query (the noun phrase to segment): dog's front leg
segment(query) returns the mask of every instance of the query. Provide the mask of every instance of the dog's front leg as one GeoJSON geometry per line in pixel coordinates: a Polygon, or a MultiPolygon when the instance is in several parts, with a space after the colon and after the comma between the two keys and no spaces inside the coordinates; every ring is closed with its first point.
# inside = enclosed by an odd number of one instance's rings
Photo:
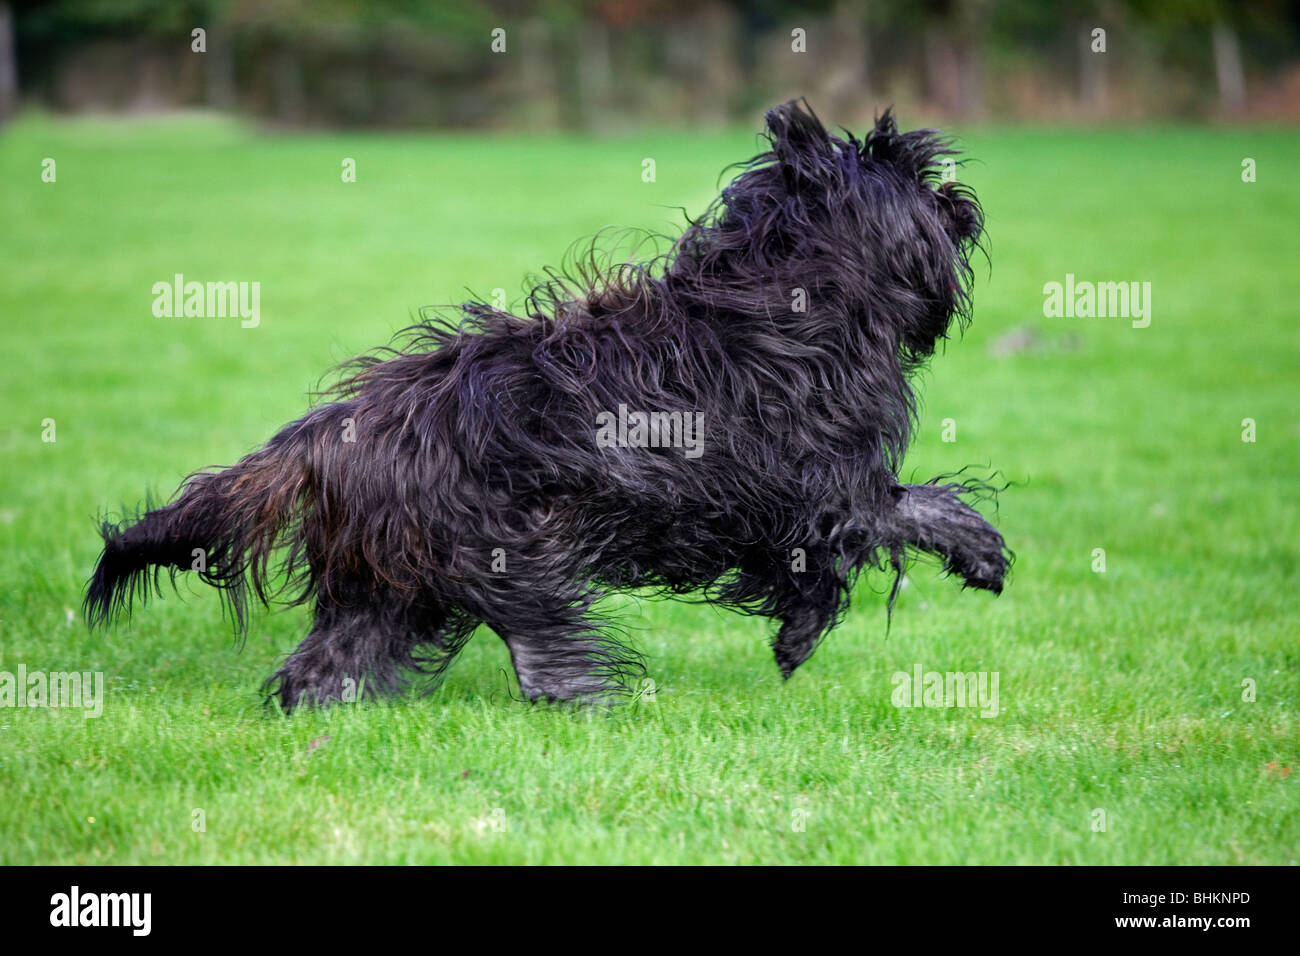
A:
{"type": "Polygon", "coordinates": [[[828,550],[810,550],[806,554],[806,567],[799,572],[777,567],[769,572],[776,580],[767,586],[775,607],[772,616],[782,623],[772,643],[775,658],[783,677],[787,679],[810,657],[840,611],[843,593],[842,582],[835,575],[828,550]]]}
{"type": "Polygon", "coordinates": [[[961,500],[960,495],[965,489],[958,484],[937,485],[925,484],[900,486],[894,490],[894,508],[886,518],[886,531],[891,547],[909,546],[943,557],[945,570],[960,576],[967,586],[1000,593],[1009,563],[1009,556],[1002,536],[974,509],[961,500]]]}
{"type": "Polygon", "coordinates": [[[509,650],[521,691],[531,701],[558,701],[577,700],[600,702],[628,694],[630,682],[646,673],[639,654],[600,632],[595,623],[585,616],[587,598],[575,596],[570,601],[562,598],[544,607],[522,598],[510,605],[499,606],[487,622],[505,642],[509,650]]]}
{"type": "Polygon", "coordinates": [[[788,609],[783,616],[781,626],[773,642],[773,651],[783,678],[789,679],[795,670],[811,656],[821,637],[829,626],[834,614],[834,607],[819,606],[810,603],[788,609]]]}

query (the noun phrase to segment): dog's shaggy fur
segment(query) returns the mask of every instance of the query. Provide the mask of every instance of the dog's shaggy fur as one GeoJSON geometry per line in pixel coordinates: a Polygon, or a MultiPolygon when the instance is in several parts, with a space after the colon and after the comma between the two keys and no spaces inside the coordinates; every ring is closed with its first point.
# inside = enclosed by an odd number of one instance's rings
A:
{"type": "Polygon", "coordinates": [[[780,624],[773,646],[782,675],[790,676],[845,611],[856,573],[866,567],[902,566],[910,550],[935,554],[969,586],[1000,592],[1009,558],[1000,535],[960,498],[966,484],[901,485],[897,477],[916,412],[908,379],[970,311],[971,253],[979,241],[983,215],[971,191],[939,175],[950,146],[931,131],[900,133],[888,112],[863,141],[830,135],[806,106],[794,101],[767,113],[769,150],[746,163],[709,210],[651,264],[579,268],[537,287],[522,317],[470,302],[456,323],[425,322],[412,328],[403,346],[357,360],[331,398],[228,470],[191,475],[174,500],[125,529],[104,526],[105,551],[87,589],[87,618],[98,623],[158,586],[158,569],[189,570],[200,556],[199,577],[223,590],[240,625],[246,622],[248,590],[267,603],[281,562],[290,586],[315,605],[314,628],[273,678],[284,706],[335,700],[361,681],[368,692],[393,692],[418,673],[440,675],[479,623],[486,623],[507,643],[523,694],[532,699],[597,699],[624,691],[641,661],[592,615],[592,604],[608,590],[649,586],[772,618],[780,624]],[[597,441],[599,421],[620,408],[704,416],[703,452],[597,441]]]}

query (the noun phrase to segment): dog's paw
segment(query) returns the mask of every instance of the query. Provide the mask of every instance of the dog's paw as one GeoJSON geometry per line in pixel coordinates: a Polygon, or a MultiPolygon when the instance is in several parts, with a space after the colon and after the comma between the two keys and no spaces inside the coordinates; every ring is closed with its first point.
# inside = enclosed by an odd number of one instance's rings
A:
{"type": "Polygon", "coordinates": [[[990,553],[982,558],[963,567],[953,569],[961,576],[965,587],[987,590],[1000,595],[1003,589],[1004,580],[1009,566],[1009,559],[1002,551],[990,553]]]}
{"type": "Polygon", "coordinates": [[[361,696],[354,690],[356,683],[315,674],[295,665],[292,659],[267,681],[268,700],[272,697],[278,700],[280,707],[285,713],[316,707],[323,707],[361,696]]]}
{"type": "Polygon", "coordinates": [[[962,531],[960,546],[948,555],[949,570],[962,578],[965,587],[977,588],[1000,594],[1010,565],[1010,554],[1001,535],[990,525],[976,515],[980,525],[962,531]]]}
{"type": "Polygon", "coordinates": [[[962,579],[965,587],[977,588],[1000,594],[1011,562],[1011,555],[1001,534],[974,509],[960,500],[954,492],[950,500],[946,515],[947,519],[942,537],[945,546],[942,552],[946,560],[946,569],[962,579]]]}

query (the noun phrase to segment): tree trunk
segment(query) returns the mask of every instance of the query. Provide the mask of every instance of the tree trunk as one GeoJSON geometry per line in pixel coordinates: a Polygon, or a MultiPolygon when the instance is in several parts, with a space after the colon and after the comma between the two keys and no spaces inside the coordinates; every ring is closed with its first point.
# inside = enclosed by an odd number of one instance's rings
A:
{"type": "Polygon", "coordinates": [[[959,111],[960,97],[960,72],[957,55],[947,30],[938,23],[933,22],[925,27],[924,36],[925,85],[927,98],[932,107],[947,115],[954,115],[959,111]]]}
{"type": "Polygon", "coordinates": [[[1236,32],[1225,22],[1221,20],[1214,24],[1212,31],[1212,45],[1221,106],[1224,111],[1230,114],[1240,113],[1246,105],[1246,88],[1239,41],[1236,32]]]}
{"type": "Polygon", "coordinates": [[[1092,25],[1084,23],[1077,26],[1077,45],[1079,61],[1079,91],[1080,103],[1087,114],[1097,116],[1105,114],[1108,108],[1108,79],[1106,59],[1110,53],[1093,51],[1092,25]]]}
{"type": "Polygon", "coordinates": [[[305,108],[305,102],[302,67],[298,52],[287,45],[281,45],[275,53],[272,62],[272,85],[276,116],[280,121],[291,124],[300,123],[303,119],[305,108]]]}
{"type": "Polygon", "coordinates": [[[237,100],[237,91],[233,51],[233,34],[222,27],[214,27],[208,31],[206,52],[202,54],[206,68],[206,98],[209,105],[214,108],[229,112],[235,108],[237,100]]]}
{"type": "Polygon", "coordinates": [[[579,119],[581,127],[588,128],[598,125],[601,116],[611,105],[613,78],[610,29],[598,19],[585,19],[576,26],[579,36],[576,52],[577,56],[577,76],[579,119]]]}
{"type": "Polygon", "coordinates": [[[0,124],[7,122],[17,110],[17,68],[12,9],[8,3],[0,0],[0,124]]]}
{"type": "Polygon", "coordinates": [[[829,23],[831,34],[828,45],[830,53],[826,58],[824,92],[827,99],[827,114],[835,116],[846,116],[860,111],[865,103],[870,102],[869,71],[869,52],[863,9],[849,0],[838,0],[829,23]]]}

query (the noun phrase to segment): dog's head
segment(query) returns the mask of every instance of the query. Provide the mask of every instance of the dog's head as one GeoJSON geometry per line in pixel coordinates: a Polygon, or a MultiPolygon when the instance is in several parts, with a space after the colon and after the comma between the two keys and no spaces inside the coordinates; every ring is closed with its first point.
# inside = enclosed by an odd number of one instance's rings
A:
{"type": "Polygon", "coordinates": [[[807,279],[801,285],[819,290],[822,298],[844,305],[870,334],[888,333],[906,364],[916,364],[932,354],[939,339],[946,338],[954,318],[962,327],[970,317],[971,253],[979,244],[983,223],[982,211],[971,189],[954,182],[956,152],[947,141],[931,129],[900,133],[892,113],[887,110],[864,140],[830,134],[804,102],[791,101],[766,113],[767,135],[772,150],[743,165],[745,171],[723,191],[716,230],[733,235],[719,244],[735,251],[737,238],[748,240],[749,267],[793,281],[807,279]]]}
{"type": "Polygon", "coordinates": [[[779,171],[789,210],[797,211],[798,219],[849,247],[844,264],[861,263],[862,275],[843,277],[849,282],[859,280],[867,284],[871,314],[862,317],[867,323],[892,322],[901,349],[913,360],[921,360],[933,353],[937,340],[947,337],[953,319],[963,326],[970,316],[971,253],[981,240],[983,213],[971,189],[955,182],[956,152],[947,141],[931,129],[900,133],[891,110],[887,110],[863,141],[830,135],[805,103],[792,101],[769,111],[766,118],[775,169],[779,171]]]}

